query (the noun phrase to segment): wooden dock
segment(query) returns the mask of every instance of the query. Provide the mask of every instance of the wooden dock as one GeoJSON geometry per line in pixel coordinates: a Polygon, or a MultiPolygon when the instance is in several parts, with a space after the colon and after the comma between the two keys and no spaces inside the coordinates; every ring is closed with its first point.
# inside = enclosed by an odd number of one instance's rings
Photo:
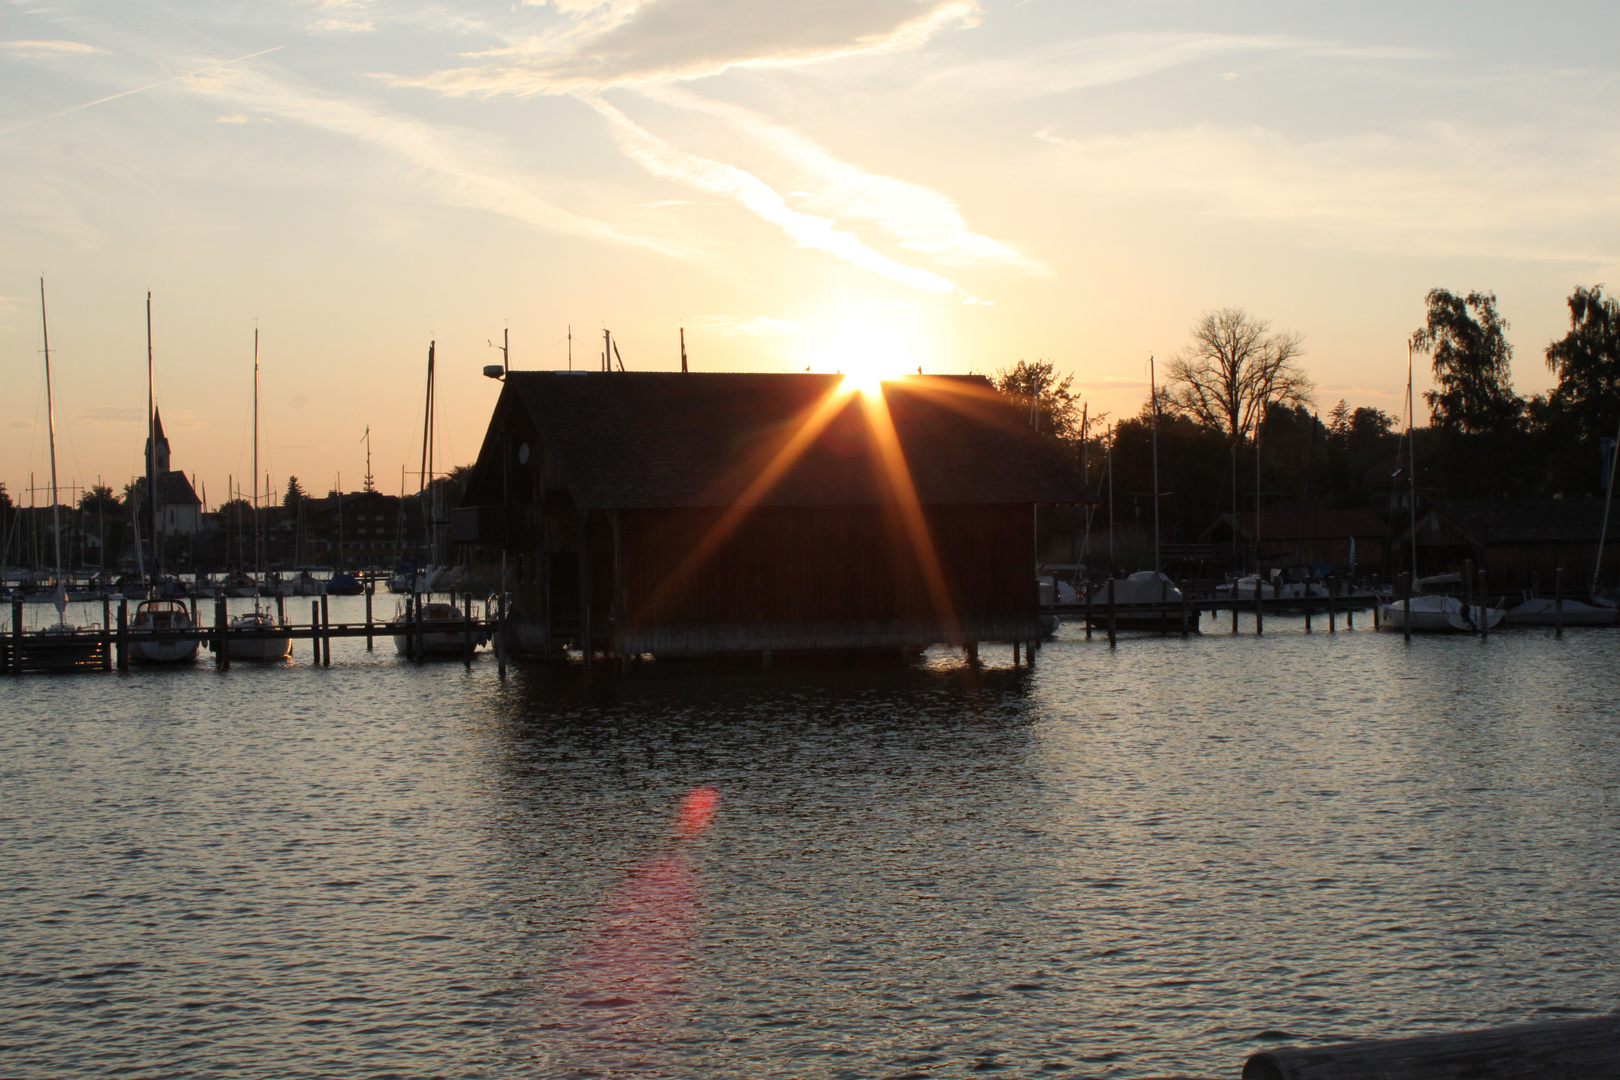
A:
{"type": "Polygon", "coordinates": [[[167,630],[137,629],[130,624],[129,600],[103,599],[103,621],[100,626],[63,632],[23,629],[23,600],[13,600],[10,632],[0,635],[0,674],[129,670],[136,643],[195,642],[212,653],[215,666],[227,670],[231,665],[230,642],[292,639],[291,661],[307,653],[310,665],[331,666],[331,642],[335,638],[364,638],[369,652],[379,637],[390,643],[403,627],[406,631],[406,657],[419,662],[431,655],[447,656],[422,647],[426,634],[461,633],[463,640],[462,659],[470,662],[480,640],[488,638],[501,625],[498,615],[476,616],[471,594],[461,597],[462,619],[425,622],[421,617],[424,601],[421,596],[408,596],[405,620],[375,620],[369,592],[365,622],[331,622],[327,597],[311,598],[309,622],[300,624],[285,617],[286,604],[278,604],[277,625],[271,629],[231,627],[225,597],[215,597],[212,624],[203,623],[196,601],[192,601],[193,627],[167,630]]]}

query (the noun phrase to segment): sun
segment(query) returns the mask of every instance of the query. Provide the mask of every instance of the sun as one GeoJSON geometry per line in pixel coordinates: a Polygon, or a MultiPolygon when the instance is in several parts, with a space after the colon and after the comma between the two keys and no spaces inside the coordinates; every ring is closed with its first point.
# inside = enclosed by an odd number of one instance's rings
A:
{"type": "Polygon", "coordinates": [[[810,366],[820,370],[841,372],[844,377],[844,388],[871,396],[881,393],[881,383],[917,370],[923,362],[923,336],[914,313],[907,308],[886,307],[846,309],[829,318],[812,337],[806,357],[810,366]]]}

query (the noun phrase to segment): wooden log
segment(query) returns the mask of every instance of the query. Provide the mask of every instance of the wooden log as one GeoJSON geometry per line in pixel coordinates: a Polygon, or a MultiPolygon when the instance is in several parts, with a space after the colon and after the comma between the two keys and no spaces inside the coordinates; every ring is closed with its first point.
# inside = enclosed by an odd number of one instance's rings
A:
{"type": "Polygon", "coordinates": [[[373,651],[374,636],[373,629],[373,599],[375,583],[373,579],[367,581],[365,588],[366,624],[367,629],[366,636],[366,648],[368,652],[373,651]]]}
{"type": "Polygon", "coordinates": [[[318,601],[311,601],[311,627],[312,663],[316,666],[320,666],[321,656],[319,605],[318,601]]]}
{"type": "Polygon", "coordinates": [[[117,628],[116,667],[121,671],[127,671],[129,667],[128,635],[129,636],[127,599],[121,598],[118,611],[117,628]]]}
{"type": "Polygon", "coordinates": [[[111,604],[109,595],[103,590],[102,596],[103,612],[101,650],[101,670],[109,672],[112,668],[112,658],[113,654],[112,645],[111,604]]]}
{"type": "Polygon", "coordinates": [[[320,598],[320,603],[322,630],[322,665],[329,667],[331,663],[330,651],[331,645],[331,640],[328,596],[324,592],[320,598]]]}
{"type": "Polygon", "coordinates": [[[1504,1080],[1620,1080],[1620,1015],[1610,1014],[1592,1018],[1531,1023],[1436,1035],[1270,1050],[1250,1056],[1242,1071],[1243,1080],[1504,1080]]]}

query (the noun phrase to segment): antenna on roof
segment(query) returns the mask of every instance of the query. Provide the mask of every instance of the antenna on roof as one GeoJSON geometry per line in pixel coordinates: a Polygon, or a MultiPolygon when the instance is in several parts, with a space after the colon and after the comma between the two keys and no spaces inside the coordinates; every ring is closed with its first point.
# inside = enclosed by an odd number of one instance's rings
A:
{"type": "Polygon", "coordinates": [[[625,370],[622,359],[622,355],[620,355],[615,341],[612,344],[613,355],[617,360],[621,373],[625,370]]]}
{"type": "Polygon", "coordinates": [[[686,351],[684,341],[684,327],[680,328],[680,345],[681,373],[688,373],[688,364],[686,351]]]}

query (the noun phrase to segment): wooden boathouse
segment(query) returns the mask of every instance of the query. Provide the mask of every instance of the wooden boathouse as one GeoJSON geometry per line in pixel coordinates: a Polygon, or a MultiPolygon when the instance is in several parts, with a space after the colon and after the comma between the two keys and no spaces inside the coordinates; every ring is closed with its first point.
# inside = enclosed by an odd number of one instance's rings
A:
{"type": "Polygon", "coordinates": [[[569,648],[615,655],[712,656],[819,650],[917,649],[934,643],[1029,642],[1040,636],[1035,567],[1035,506],[1090,500],[1075,466],[1028,427],[1027,410],[999,395],[979,376],[910,376],[861,391],[835,374],[532,372],[508,372],[461,508],[451,515],[454,539],[506,554],[513,605],[505,638],[512,651],[552,657],[569,648]]]}

